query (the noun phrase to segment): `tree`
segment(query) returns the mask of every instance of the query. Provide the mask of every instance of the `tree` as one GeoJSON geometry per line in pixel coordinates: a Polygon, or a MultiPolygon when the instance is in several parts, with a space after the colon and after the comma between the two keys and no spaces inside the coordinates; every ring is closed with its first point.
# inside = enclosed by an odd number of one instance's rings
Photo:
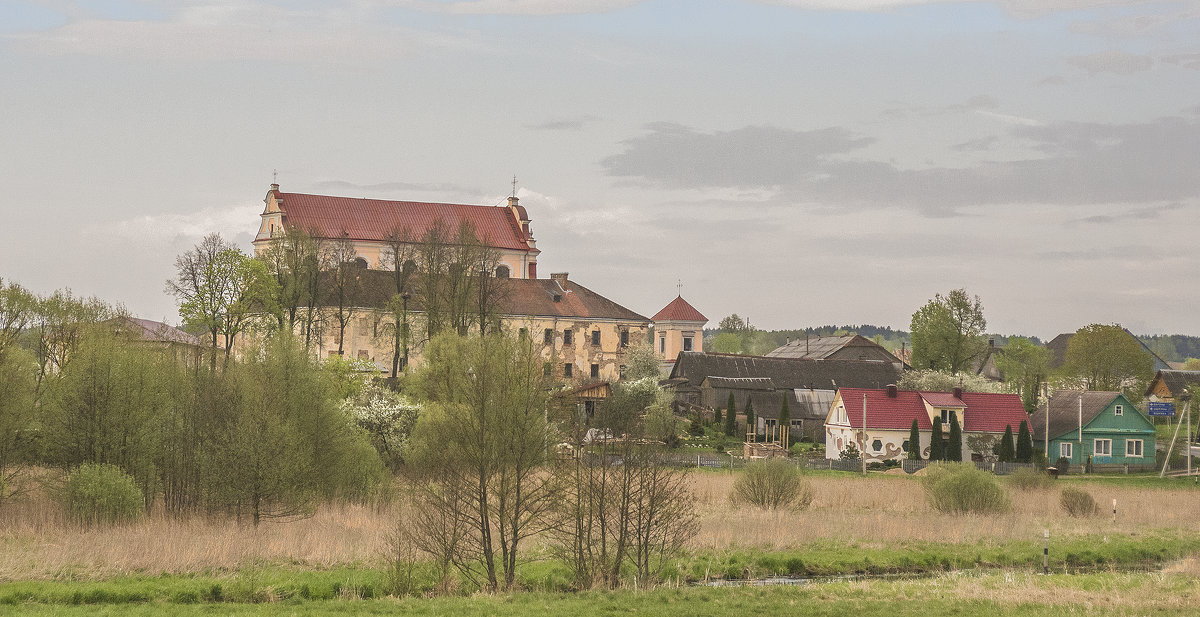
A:
{"type": "Polygon", "coordinates": [[[723,425],[722,414],[722,409],[718,406],[714,408],[714,415],[713,426],[719,429],[723,430],[722,423],[723,425]]]}
{"type": "Polygon", "coordinates": [[[995,354],[996,366],[1013,390],[1020,394],[1027,413],[1031,413],[1036,410],[1041,387],[1048,377],[1049,349],[1039,345],[1024,337],[1012,337],[1000,353],[995,354]]]}
{"type": "Polygon", "coordinates": [[[790,428],[791,422],[789,404],[788,400],[790,392],[785,391],[782,397],[782,402],[778,420],[779,440],[781,445],[786,449],[790,438],[790,428]]]}
{"type": "Polygon", "coordinates": [[[16,478],[22,465],[31,461],[38,433],[35,422],[34,396],[36,385],[37,363],[27,351],[15,345],[0,348],[0,507],[17,491],[16,478]]]}
{"type": "Polygon", "coordinates": [[[949,461],[960,462],[963,460],[963,447],[961,430],[956,413],[950,413],[950,425],[948,441],[945,453],[945,459],[949,461]]]}
{"type": "MultiPolygon", "coordinates": [[[[251,258],[223,240],[219,234],[211,234],[191,250],[176,258],[177,278],[167,282],[168,292],[176,296],[180,302],[180,315],[186,325],[209,332],[213,350],[222,347],[218,341],[223,337],[224,356],[227,364],[236,336],[245,331],[256,315],[277,315],[278,283],[270,275],[265,262],[251,258]]],[[[215,354],[210,364],[215,368],[215,354]]]]}
{"type": "Polygon", "coordinates": [[[907,458],[911,460],[921,460],[920,434],[917,419],[914,418],[910,427],[909,444],[907,458]]]}
{"type": "Polygon", "coordinates": [[[662,372],[659,359],[651,346],[644,342],[634,342],[625,351],[625,360],[626,366],[625,375],[627,380],[636,381],[646,378],[661,379],[662,372]]]}
{"type": "Polygon", "coordinates": [[[1022,420],[1019,429],[1015,449],[1015,460],[1019,463],[1032,463],[1034,449],[1031,435],[1027,421],[1022,420]]]}
{"type": "Polygon", "coordinates": [[[735,401],[733,392],[730,391],[727,405],[725,417],[724,431],[726,436],[733,436],[736,431],[736,412],[735,401]]]}
{"type": "Polygon", "coordinates": [[[418,389],[428,402],[413,431],[406,459],[413,464],[415,494],[421,508],[433,514],[423,520],[435,523],[420,530],[423,551],[444,556],[464,576],[490,590],[509,589],[514,585],[522,542],[549,527],[549,512],[557,497],[557,483],[543,471],[552,439],[546,417],[549,384],[544,381],[541,358],[528,337],[514,337],[502,333],[461,335],[451,331],[434,337],[426,348],[426,363],[417,378],[418,389]],[[450,553],[443,552],[451,539],[454,547],[450,553]]]}
{"type": "Polygon", "coordinates": [[[1004,393],[1009,391],[1006,385],[991,380],[985,377],[968,373],[962,373],[955,375],[935,370],[909,370],[903,372],[899,377],[897,385],[902,390],[949,392],[959,387],[965,392],[1004,393]]]}
{"type": "Polygon", "coordinates": [[[753,408],[752,399],[748,397],[744,412],[746,416],[747,430],[749,437],[748,441],[755,442],[757,441],[757,425],[753,408]]]}
{"type": "Polygon", "coordinates": [[[22,334],[34,323],[38,309],[38,300],[35,295],[19,285],[10,282],[6,286],[0,277],[0,354],[17,343],[22,334]]]}
{"type": "Polygon", "coordinates": [[[998,458],[999,462],[1010,463],[1015,461],[1016,456],[1013,441],[1013,432],[1010,424],[1007,425],[998,448],[998,458]]]}
{"type": "Polygon", "coordinates": [[[1131,334],[1118,324],[1091,324],[1078,330],[1068,343],[1063,369],[1063,374],[1080,380],[1088,390],[1116,391],[1122,390],[1128,393],[1142,394],[1153,375],[1153,358],[1131,334]]]}
{"type": "Polygon", "coordinates": [[[354,243],[344,231],[340,237],[329,244],[324,260],[328,267],[328,298],[327,303],[337,330],[338,355],[345,355],[345,332],[353,315],[355,307],[359,304],[362,288],[362,278],[365,268],[359,257],[354,243]]]}
{"type": "Polygon", "coordinates": [[[946,460],[945,451],[945,443],[943,439],[942,421],[939,417],[934,419],[932,428],[929,461],[939,461],[946,460]]]}
{"type": "Polygon", "coordinates": [[[913,368],[943,370],[955,375],[966,369],[987,350],[987,342],[984,334],[986,326],[981,299],[977,296],[971,298],[964,289],[956,289],[943,296],[939,294],[912,315],[911,332],[913,349],[912,362],[913,368]]]}
{"type": "Polygon", "coordinates": [[[313,313],[312,299],[317,297],[318,274],[320,261],[319,243],[301,228],[287,227],[282,234],[274,236],[260,258],[267,266],[268,272],[275,282],[278,328],[294,333],[298,322],[307,329],[310,321],[305,316],[313,313]]]}

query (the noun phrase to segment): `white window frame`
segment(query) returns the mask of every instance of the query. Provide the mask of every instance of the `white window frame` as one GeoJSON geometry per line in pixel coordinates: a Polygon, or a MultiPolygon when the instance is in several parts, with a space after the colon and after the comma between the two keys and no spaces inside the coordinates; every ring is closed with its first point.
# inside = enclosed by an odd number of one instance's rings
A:
{"type": "Polygon", "coordinates": [[[1140,458],[1144,456],[1143,440],[1139,439],[1126,439],[1125,444],[1125,456],[1128,458],[1140,458]],[[1130,446],[1136,444],[1136,453],[1131,453],[1130,446]]]}
{"type": "Polygon", "coordinates": [[[1117,416],[1123,416],[1123,405],[1119,404],[1115,406],[1114,411],[1114,415],[1117,416]]]}
{"type": "Polygon", "coordinates": [[[1073,459],[1073,450],[1074,442],[1060,442],[1060,457],[1064,457],[1069,459],[1073,459]]]}
{"type": "Polygon", "coordinates": [[[1093,455],[1098,456],[1112,456],[1112,440],[1107,438],[1095,438],[1093,445],[1093,455]]]}

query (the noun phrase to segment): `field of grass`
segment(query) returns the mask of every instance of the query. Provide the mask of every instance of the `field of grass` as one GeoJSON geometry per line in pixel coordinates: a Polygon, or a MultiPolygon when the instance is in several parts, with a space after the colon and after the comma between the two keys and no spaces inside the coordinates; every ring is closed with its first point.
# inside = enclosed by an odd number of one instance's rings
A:
{"type": "Polygon", "coordinates": [[[798,613],[808,615],[892,615],[900,617],[1027,615],[1194,615],[1200,607],[1200,581],[1193,567],[1187,571],[1149,574],[1109,573],[1041,576],[1027,573],[952,574],[920,579],[840,581],[794,586],[721,588],[701,587],[661,588],[645,591],[558,593],[537,592],[434,598],[356,598],[348,593],[334,599],[283,598],[270,602],[217,604],[189,597],[139,600],[120,604],[86,604],[87,598],[81,598],[79,604],[49,604],[23,603],[6,607],[21,615],[214,615],[349,615],[380,614],[482,616],[531,616],[571,614],[580,617],[620,615],[766,615],[798,613]]]}
{"type": "MultiPolygon", "coordinates": [[[[1186,614],[1200,599],[1200,571],[1190,557],[1200,554],[1200,489],[1191,481],[1149,477],[1067,477],[1045,491],[1008,489],[1014,507],[1007,513],[985,516],[947,516],[929,508],[917,478],[897,474],[809,473],[816,499],[808,510],[775,512],[733,506],[727,498],[738,473],[710,471],[691,474],[700,514],[696,538],[665,568],[666,587],[723,579],[757,578],[775,575],[820,576],[853,573],[932,573],[971,569],[984,573],[907,581],[828,582],[799,589],[660,589],[638,592],[568,594],[570,576],[564,567],[547,558],[548,550],[535,538],[519,579],[526,593],[482,598],[393,599],[384,556],[400,513],[395,505],[325,505],[312,518],[268,522],[256,528],[244,522],[198,516],[179,519],[158,515],[121,527],[87,529],[68,523],[53,502],[39,494],[0,507],[0,614],[13,605],[33,614],[102,614],[116,608],[153,612],[155,606],[201,613],[219,603],[221,613],[260,614],[326,612],[368,613],[410,609],[416,614],[559,614],[620,614],[637,608],[639,614],[722,614],[759,601],[763,611],[802,604],[814,614],[845,614],[851,609],[906,615],[910,601],[931,593],[951,607],[945,614],[1073,614],[1080,604],[1052,602],[1061,596],[1083,602],[1087,594],[1070,590],[1087,583],[1127,601],[1085,604],[1108,614],[1143,614],[1131,597],[1152,589],[1178,587],[1184,601],[1155,590],[1162,614],[1186,614]],[[1051,531],[1051,563],[1055,573],[1070,568],[1119,570],[1175,562],[1171,575],[1102,573],[1070,576],[1031,577],[1040,570],[1042,533],[1051,531]],[[1103,507],[1101,516],[1071,519],[1058,507],[1058,487],[1068,484],[1085,488],[1103,507]],[[989,598],[985,590],[1019,586],[1007,600],[998,592],[989,598]],[[1054,593],[1038,591],[1048,585],[1065,587],[1054,593]],[[1110,514],[1113,498],[1118,499],[1118,516],[1110,514]]],[[[418,588],[432,588],[432,573],[421,573],[418,588]]]]}

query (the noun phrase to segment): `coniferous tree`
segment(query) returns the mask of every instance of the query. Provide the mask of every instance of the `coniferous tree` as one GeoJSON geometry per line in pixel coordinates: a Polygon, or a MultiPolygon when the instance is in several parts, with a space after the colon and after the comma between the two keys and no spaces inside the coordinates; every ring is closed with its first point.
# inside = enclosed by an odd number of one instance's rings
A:
{"type": "Polygon", "coordinates": [[[1014,462],[1015,456],[1015,449],[1013,443],[1013,435],[1010,423],[1002,436],[998,454],[1000,462],[1014,462]]]}
{"type": "Polygon", "coordinates": [[[1031,463],[1033,459],[1033,444],[1027,421],[1023,420],[1020,424],[1015,450],[1016,462],[1021,463],[1031,463]]]}
{"type": "Polygon", "coordinates": [[[724,431],[727,436],[733,436],[736,430],[736,411],[734,395],[731,391],[730,393],[726,411],[725,420],[724,431]]]}
{"type": "Polygon", "coordinates": [[[723,423],[722,416],[722,409],[718,406],[714,410],[714,415],[713,426],[719,429],[721,428],[723,423]]]}
{"type": "Polygon", "coordinates": [[[785,391],[782,402],[778,423],[779,429],[779,439],[782,446],[787,447],[788,438],[790,435],[790,412],[787,392],[785,391]]]}
{"type": "Polygon", "coordinates": [[[930,461],[938,461],[945,460],[943,435],[941,418],[935,418],[933,425],[931,439],[931,448],[929,458],[930,461]]]}
{"type": "Polygon", "coordinates": [[[947,461],[961,462],[963,459],[961,430],[957,418],[957,414],[952,413],[950,419],[949,442],[946,449],[945,457],[947,461]]]}
{"type": "Polygon", "coordinates": [[[913,419],[910,430],[909,443],[907,458],[911,460],[921,460],[920,436],[917,419],[913,419]]]}
{"type": "Polygon", "coordinates": [[[747,426],[747,431],[750,435],[749,441],[756,442],[757,440],[756,420],[754,416],[754,412],[752,403],[752,399],[748,398],[745,411],[747,426]]]}

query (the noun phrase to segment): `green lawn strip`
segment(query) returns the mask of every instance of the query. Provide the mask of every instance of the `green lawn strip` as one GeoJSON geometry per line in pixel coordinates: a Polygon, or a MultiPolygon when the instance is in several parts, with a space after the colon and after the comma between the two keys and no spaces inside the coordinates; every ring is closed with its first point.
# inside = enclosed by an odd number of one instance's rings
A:
{"type": "Polygon", "coordinates": [[[119,606],[17,605],[10,614],[29,615],[154,615],[168,613],[175,615],[370,615],[379,614],[479,616],[532,616],[569,615],[580,617],[623,615],[655,616],[678,615],[711,616],[742,614],[751,615],[799,614],[821,616],[860,614],[886,614],[893,617],[1080,615],[1195,615],[1200,583],[1195,577],[1106,573],[1080,576],[1012,577],[996,574],[980,576],[950,576],[917,581],[836,582],[794,587],[686,588],[645,591],[585,592],[571,594],[538,592],[433,598],[376,599],[353,601],[292,599],[263,604],[167,605],[156,602],[119,606]],[[1023,597],[1032,588],[1044,591],[1041,601],[1031,601],[1023,597]]]}
{"type": "MultiPolygon", "coordinates": [[[[132,575],[92,581],[65,580],[0,583],[0,607],[35,603],[61,605],[92,605],[158,603],[181,605],[200,603],[265,603],[296,600],[370,599],[391,595],[396,590],[388,570],[370,565],[318,568],[298,564],[252,566],[232,571],[186,575],[132,575]]],[[[719,579],[762,578],[772,576],[832,576],[853,574],[922,573],[1000,567],[1036,571],[1041,565],[1041,542],[986,544],[905,543],[883,547],[863,546],[853,543],[822,542],[789,551],[743,548],[696,552],[671,561],[665,569],[664,579],[680,584],[719,579]]],[[[1052,541],[1051,564],[1053,569],[1098,567],[1117,568],[1146,565],[1200,553],[1200,535],[1162,532],[1133,536],[1084,536],[1052,541]]],[[[550,559],[525,564],[519,572],[519,585],[532,593],[570,591],[571,577],[566,567],[550,559]]],[[[416,567],[410,588],[422,594],[432,590],[438,576],[426,563],[416,567]]],[[[473,590],[463,585],[458,592],[467,593],[473,590]]]]}
{"type": "MultiPolygon", "coordinates": [[[[775,576],[827,576],[853,574],[915,573],[996,567],[1040,567],[1042,563],[1042,541],[970,544],[947,544],[927,542],[908,542],[885,547],[864,547],[853,543],[821,542],[788,551],[735,548],[698,552],[670,562],[664,577],[698,582],[708,579],[742,579],[775,576]]],[[[1092,535],[1051,539],[1050,564],[1052,568],[1125,567],[1158,563],[1200,552],[1200,534],[1157,532],[1132,536],[1092,535]]]]}

